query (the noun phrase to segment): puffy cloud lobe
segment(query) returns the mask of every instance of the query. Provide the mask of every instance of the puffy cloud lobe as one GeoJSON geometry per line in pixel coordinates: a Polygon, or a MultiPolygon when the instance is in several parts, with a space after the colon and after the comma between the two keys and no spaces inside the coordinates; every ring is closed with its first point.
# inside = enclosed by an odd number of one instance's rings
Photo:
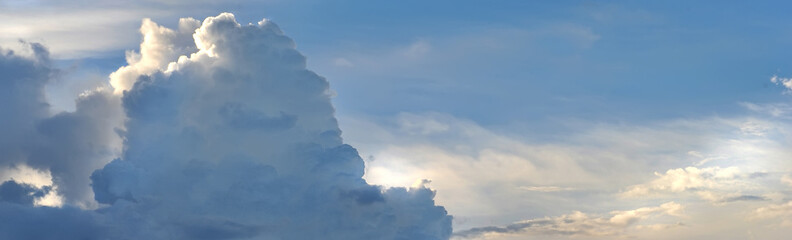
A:
{"type": "Polygon", "coordinates": [[[149,19],[144,19],[140,31],[143,36],[143,41],[140,45],[140,52],[129,51],[125,54],[128,65],[120,68],[110,75],[110,83],[118,94],[129,90],[141,75],[148,75],[160,70],[164,70],[168,63],[174,61],[180,56],[195,52],[196,48],[193,40],[192,35],[195,30],[200,24],[198,20],[187,18],[183,18],[179,20],[178,30],[174,30],[164,27],[158,25],[149,19]]]}
{"type": "MultiPolygon", "coordinates": [[[[382,189],[368,184],[362,179],[364,163],[354,148],[343,143],[330,100],[328,81],[306,69],[305,57],[295,50],[295,43],[283,34],[276,25],[268,21],[242,26],[228,13],[206,19],[194,32],[194,44],[170,40],[179,33],[159,27],[141,44],[141,60],[151,56],[155,64],[132,67],[148,60],[137,61],[115,73],[130,71],[117,86],[130,86],[123,94],[122,103],[127,119],[123,135],[125,142],[122,156],[90,175],[97,202],[110,205],[100,211],[114,221],[117,235],[134,239],[448,239],[451,233],[451,218],[443,208],[435,205],[433,191],[424,187],[382,189]],[[198,49],[188,56],[175,57],[171,49],[191,49],[198,49]],[[161,59],[177,60],[164,65],[161,59]]],[[[190,24],[196,20],[182,20],[190,24]]]]}

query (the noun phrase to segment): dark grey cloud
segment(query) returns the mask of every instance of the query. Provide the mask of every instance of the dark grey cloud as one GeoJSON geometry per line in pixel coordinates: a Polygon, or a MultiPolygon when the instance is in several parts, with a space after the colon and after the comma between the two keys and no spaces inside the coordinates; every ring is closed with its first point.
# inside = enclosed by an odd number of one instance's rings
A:
{"type": "Polygon", "coordinates": [[[35,124],[41,119],[48,117],[49,113],[49,106],[44,95],[44,87],[58,72],[50,66],[47,50],[39,44],[33,43],[26,43],[32,52],[32,57],[26,57],[9,50],[0,50],[0,89],[0,111],[4,117],[0,117],[0,131],[3,135],[0,139],[0,164],[7,165],[24,162],[26,154],[35,141],[35,124]]]}
{"type": "Polygon", "coordinates": [[[31,185],[22,183],[18,183],[12,180],[13,181],[7,181],[0,184],[0,202],[6,202],[32,206],[36,198],[40,198],[47,194],[50,188],[39,189],[31,185]]]}
{"type": "Polygon", "coordinates": [[[739,195],[741,196],[730,197],[720,201],[725,203],[728,202],[749,201],[767,201],[771,200],[767,198],[762,196],[748,195],[739,195]]]}
{"type": "Polygon", "coordinates": [[[40,137],[35,150],[30,153],[27,164],[36,167],[49,170],[53,177],[53,181],[57,186],[58,192],[67,202],[88,207],[94,205],[92,200],[93,196],[88,176],[95,170],[100,168],[120,153],[121,140],[116,131],[120,129],[123,115],[119,108],[120,100],[107,91],[97,91],[88,93],[78,98],[75,112],[63,112],[42,120],[37,124],[36,129],[40,137]]]}
{"type": "Polygon", "coordinates": [[[103,224],[103,216],[94,212],[84,210],[70,206],[65,206],[61,208],[45,207],[34,207],[0,202],[0,239],[38,239],[45,240],[68,239],[84,239],[88,240],[109,239],[128,239],[113,237],[111,230],[113,227],[103,224]]]}
{"type": "Polygon", "coordinates": [[[87,176],[93,171],[101,167],[120,152],[120,137],[113,131],[121,125],[122,113],[119,107],[120,99],[107,91],[97,90],[87,92],[76,100],[76,111],[52,114],[44,92],[45,85],[58,78],[62,72],[52,67],[47,49],[39,43],[23,43],[29,48],[29,53],[22,54],[4,50],[0,60],[0,98],[3,103],[0,107],[0,130],[4,133],[0,138],[0,167],[9,167],[21,164],[41,170],[50,172],[60,194],[64,196],[68,203],[85,207],[93,206],[92,194],[87,176]]]}

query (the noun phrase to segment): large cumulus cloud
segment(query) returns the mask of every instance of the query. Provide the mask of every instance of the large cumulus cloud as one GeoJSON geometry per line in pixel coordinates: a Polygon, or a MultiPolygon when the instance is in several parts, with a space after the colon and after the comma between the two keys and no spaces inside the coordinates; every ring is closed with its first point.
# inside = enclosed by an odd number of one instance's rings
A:
{"type": "MultiPolygon", "coordinates": [[[[16,60],[30,66],[30,76],[16,77],[9,81],[27,78],[37,79],[32,99],[16,109],[0,109],[29,115],[38,124],[27,126],[28,120],[5,124],[21,130],[16,135],[21,139],[35,134],[32,144],[40,151],[24,152],[22,147],[8,147],[23,141],[2,142],[6,165],[21,163],[52,172],[54,186],[67,201],[63,208],[40,207],[10,202],[2,203],[0,211],[31,221],[53,222],[62,220],[74,226],[67,229],[53,228],[62,237],[78,239],[448,239],[451,234],[451,218],[443,208],[434,204],[434,191],[423,186],[384,189],[363,180],[364,163],[354,148],[343,143],[330,99],[328,81],[306,69],[306,58],[295,50],[295,43],[268,20],[241,26],[229,12],[201,21],[182,18],[176,31],[146,20],[141,28],[144,38],[140,51],[127,53],[128,64],[110,76],[114,90],[99,90],[84,95],[78,100],[77,111],[50,115],[40,90],[52,73],[36,68],[47,58],[16,60]],[[101,206],[95,210],[79,210],[77,199],[87,195],[92,195],[101,206]],[[123,141],[121,154],[114,152],[114,137],[123,141]],[[93,191],[81,193],[73,186],[91,187],[93,191]],[[44,221],[51,213],[57,218],[44,221]],[[92,161],[98,156],[104,157],[103,161],[92,161]]],[[[49,189],[35,189],[13,182],[7,184],[20,192],[15,197],[34,197],[49,189]]],[[[35,231],[5,229],[15,238],[32,236],[35,231]]]]}

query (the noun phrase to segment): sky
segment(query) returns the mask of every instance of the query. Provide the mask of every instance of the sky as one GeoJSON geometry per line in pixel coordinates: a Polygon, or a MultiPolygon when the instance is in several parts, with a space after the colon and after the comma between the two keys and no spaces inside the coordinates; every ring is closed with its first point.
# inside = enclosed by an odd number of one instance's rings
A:
{"type": "Polygon", "coordinates": [[[282,1],[104,1],[0,0],[0,100],[8,104],[0,108],[0,186],[1,238],[26,239],[254,239],[784,239],[792,233],[792,64],[785,53],[792,51],[792,30],[785,2],[699,1],[567,1],[545,2],[513,1],[282,1]]]}

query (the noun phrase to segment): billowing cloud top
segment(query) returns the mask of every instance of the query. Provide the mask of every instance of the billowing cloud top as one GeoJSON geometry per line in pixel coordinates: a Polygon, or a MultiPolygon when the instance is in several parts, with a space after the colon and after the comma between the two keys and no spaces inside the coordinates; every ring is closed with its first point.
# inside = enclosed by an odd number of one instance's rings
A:
{"type": "Polygon", "coordinates": [[[43,57],[25,59],[9,53],[0,57],[0,69],[22,64],[32,70],[0,78],[0,84],[8,84],[37,94],[19,93],[31,99],[20,100],[4,91],[0,96],[15,105],[0,109],[6,114],[22,113],[35,116],[22,116],[2,125],[19,131],[12,136],[21,139],[36,135],[30,144],[49,153],[39,158],[52,160],[51,164],[43,164],[30,148],[12,145],[18,141],[3,136],[0,149],[6,166],[27,165],[53,174],[53,189],[63,196],[65,206],[58,208],[34,206],[29,198],[43,196],[50,190],[9,181],[0,188],[5,196],[0,196],[0,214],[17,224],[0,224],[0,239],[367,239],[448,239],[451,234],[451,220],[444,208],[435,205],[433,191],[425,187],[383,189],[363,181],[364,163],[354,148],[343,143],[330,100],[328,81],[306,69],[305,57],[295,50],[295,44],[269,20],[242,26],[227,12],[200,22],[193,19],[181,19],[178,30],[166,29],[146,19],[141,28],[144,38],[140,51],[127,53],[128,64],[109,76],[114,90],[96,90],[79,98],[77,112],[50,116],[40,92],[50,75],[34,68],[47,67],[43,57]],[[86,210],[97,204],[84,199],[92,194],[99,205],[95,210],[86,210]],[[40,122],[39,126],[27,126],[31,122],[40,122]],[[81,127],[91,131],[75,132],[81,127]],[[36,227],[50,227],[42,232],[36,227]]]}

